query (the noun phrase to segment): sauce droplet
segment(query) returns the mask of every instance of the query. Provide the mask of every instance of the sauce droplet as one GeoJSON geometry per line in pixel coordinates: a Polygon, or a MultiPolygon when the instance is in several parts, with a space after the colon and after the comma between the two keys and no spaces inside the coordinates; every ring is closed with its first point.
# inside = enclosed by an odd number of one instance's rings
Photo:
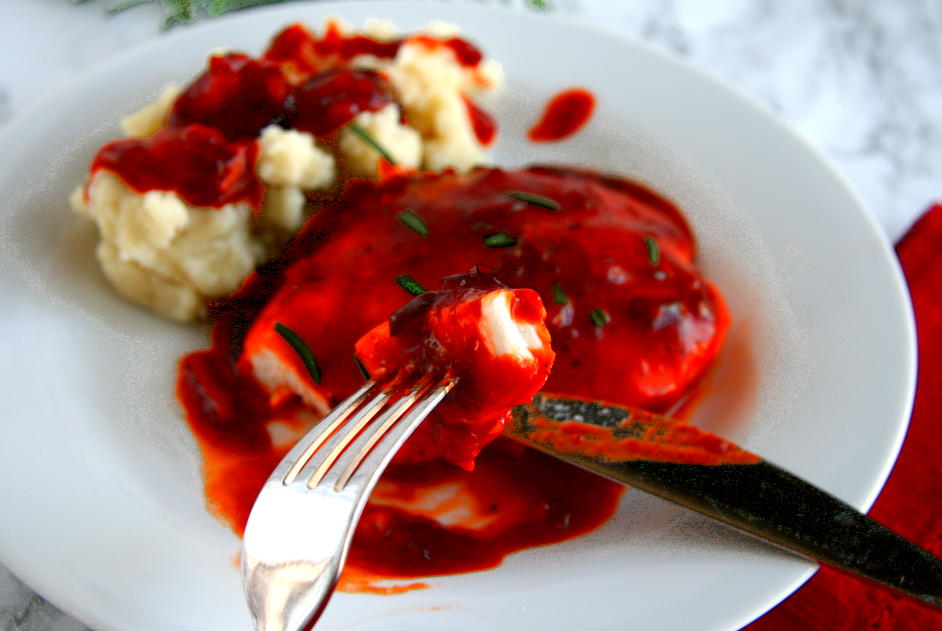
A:
{"type": "Polygon", "coordinates": [[[463,95],[464,100],[475,135],[479,143],[484,146],[488,146],[493,143],[497,130],[497,123],[492,117],[473,101],[468,97],[463,95]]]}
{"type": "Polygon", "coordinates": [[[546,142],[562,140],[572,135],[581,129],[590,119],[595,107],[595,97],[589,92],[582,89],[573,89],[559,93],[549,101],[539,120],[528,132],[529,139],[534,142],[546,142]]]}

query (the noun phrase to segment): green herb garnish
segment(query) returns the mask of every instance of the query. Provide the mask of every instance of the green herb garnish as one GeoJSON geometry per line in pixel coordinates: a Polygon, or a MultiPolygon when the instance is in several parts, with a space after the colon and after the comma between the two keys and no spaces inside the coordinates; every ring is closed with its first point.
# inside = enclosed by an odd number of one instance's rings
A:
{"type": "Polygon", "coordinates": [[[315,358],[312,352],[306,343],[294,332],[286,326],[280,323],[275,323],[274,328],[286,341],[300,358],[306,367],[307,371],[314,383],[319,385],[321,382],[321,374],[315,358]]]}
{"type": "Polygon", "coordinates": [[[354,359],[357,366],[359,370],[365,381],[370,381],[370,376],[368,372],[365,368],[358,356],[354,352],[354,359]]]}
{"type": "Polygon", "coordinates": [[[652,265],[657,265],[659,261],[659,248],[657,242],[654,238],[649,236],[645,240],[647,248],[648,257],[649,261],[652,265]]]}
{"type": "Polygon", "coordinates": [[[399,276],[395,279],[397,283],[401,287],[413,297],[417,296],[427,291],[421,284],[408,274],[404,274],[399,276]]]}
{"type": "Polygon", "coordinates": [[[608,313],[603,308],[598,308],[589,313],[589,316],[594,326],[600,328],[609,323],[611,319],[608,313]]]}
{"type": "Polygon", "coordinates": [[[553,293],[553,298],[556,304],[561,305],[566,305],[569,303],[569,299],[565,291],[561,285],[558,283],[554,285],[552,295],[553,293]]]}
{"type": "MultiPolygon", "coordinates": [[[[164,15],[163,28],[167,28],[175,22],[186,23],[195,21],[198,8],[204,8],[209,16],[214,17],[224,12],[245,6],[244,0],[157,0],[164,6],[164,15]]],[[[107,7],[108,11],[112,12],[149,1],[150,0],[117,0],[107,7]]],[[[273,1],[275,0],[259,0],[256,4],[273,1]]]]}
{"type": "Polygon", "coordinates": [[[546,208],[554,211],[559,209],[559,204],[552,200],[529,193],[521,192],[512,192],[508,194],[510,197],[519,201],[546,208]]]}
{"type": "Polygon", "coordinates": [[[483,244],[490,248],[498,248],[515,246],[518,242],[517,238],[503,231],[499,232],[487,234],[483,238],[483,244]]]}
{"type": "Polygon", "coordinates": [[[369,145],[393,166],[397,164],[395,160],[387,150],[368,132],[356,123],[353,122],[348,125],[349,129],[362,139],[365,143],[369,145]]]}
{"type": "Polygon", "coordinates": [[[429,232],[428,226],[422,218],[417,214],[409,210],[406,210],[397,214],[397,219],[404,225],[421,236],[428,236],[429,232]]]}

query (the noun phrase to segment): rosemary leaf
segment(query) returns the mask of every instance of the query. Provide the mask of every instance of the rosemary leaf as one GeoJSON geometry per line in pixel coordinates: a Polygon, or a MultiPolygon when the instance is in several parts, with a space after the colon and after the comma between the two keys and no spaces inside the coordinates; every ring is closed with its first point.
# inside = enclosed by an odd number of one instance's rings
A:
{"type": "Polygon", "coordinates": [[[292,330],[279,322],[274,325],[275,330],[282,336],[300,358],[304,364],[310,376],[314,383],[319,385],[321,382],[321,374],[315,358],[312,352],[306,343],[292,330]]]}
{"type": "Polygon", "coordinates": [[[422,218],[417,214],[409,210],[406,210],[397,214],[397,219],[404,225],[421,236],[428,236],[429,232],[428,226],[422,218]]]}
{"type": "Polygon", "coordinates": [[[560,207],[558,203],[550,199],[529,193],[521,192],[512,192],[507,195],[512,198],[527,203],[552,210],[559,210],[560,207]]]}
{"type": "Polygon", "coordinates": [[[350,122],[348,128],[358,136],[367,144],[375,150],[393,166],[397,164],[395,160],[387,150],[368,132],[355,122],[350,122]]]}
{"type": "Polygon", "coordinates": [[[490,248],[496,248],[511,247],[516,245],[518,241],[517,238],[503,231],[499,232],[488,234],[483,237],[483,244],[490,248]]]}
{"type": "Polygon", "coordinates": [[[646,243],[649,262],[653,265],[657,265],[659,262],[659,248],[657,242],[654,238],[649,236],[645,239],[646,243]]]}
{"type": "Polygon", "coordinates": [[[603,308],[598,308],[589,313],[590,319],[595,327],[600,328],[609,323],[611,319],[608,313],[603,308]]]}
{"type": "Polygon", "coordinates": [[[408,274],[399,275],[395,280],[399,286],[414,297],[426,292],[427,291],[421,284],[408,274]]]}
{"type": "Polygon", "coordinates": [[[370,375],[356,354],[354,352],[354,359],[359,370],[365,381],[370,381],[370,375]]]}
{"type": "Polygon", "coordinates": [[[556,304],[561,305],[566,305],[569,303],[569,299],[564,289],[561,285],[557,283],[553,288],[553,297],[556,304]]]}

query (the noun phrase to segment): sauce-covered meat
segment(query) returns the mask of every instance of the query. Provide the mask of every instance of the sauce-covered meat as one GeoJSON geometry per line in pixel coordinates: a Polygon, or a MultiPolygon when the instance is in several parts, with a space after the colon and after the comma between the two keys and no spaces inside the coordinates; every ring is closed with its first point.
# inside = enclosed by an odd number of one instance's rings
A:
{"type": "Polygon", "coordinates": [[[376,380],[413,378],[417,374],[459,378],[458,384],[437,407],[423,427],[429,432],[438,450],[446,459],[470,471],[481,448],[499,435],[507,424],[513,405],[529,402],[544,384],[549,375],[554,356],[545,324],[546,311],[538,295],[529,289],[508,289],[496,280],[489,270],[476,268],[471,273],[445,277],[438,291],[421,294],[359,340],[356,345],[356,353],[371,376],[376,380]]]}
{"type": "Polygon", "coordinates": [[[324,412],[357,388],[362,378],[349,356],[356,340],[402,305],[405,296],[393,279],[408,273],[427,288],[457,270],[482,264],[494,269],[498,280],[510,286],[535,290],[548,308],[547,322],[557,359],[545,390],[611,401],[655,411],[666,411],[703,375],[721,345],[729,320],[721,296],[693,265],[694,239],[677,209],[648,190],[625,181],[576,170],[536,168],[513,172],[481,168],[466,176],[424,173],[394,176],[381,183],[352,182],[343,198],[316,215],[289,255],[297,261],[285,272],[282,287],[266,306],[247,335],[239,368],[256,374],[274,396],[289,385],[324,412]],[[323,382],[315,388],[298,360],[284,374],[267,370],[266,353],[277,342],[274,323],[280,321],[307,340],[323,369],[323,382]],[[407,209],[422,217],[430,229],[425,238],[401,225],[396,216],[407,209]],[[523,191],[558,202],[556,211],[515,200],[507,194],[523,191]],[[517,240],[509,247],[486,247],[483,237],[503,231],[517,240]],[[650,264],[645,238],[655,237],[661,254],[658,265],[650,264]],[[602,308],[611,321],[597,328],[589,313],[602,308]],[[563,288],[569,303],[557,305],[553,297],[556,284],[563,288]]]}
{"type": "MultiPolygon", "coordinates": [[[[406,273],[428,288],[456,271],[484,264],[507,288],[531,290],[541,297],[556,359],[544,390],[660,411],[670,408],[698,383],[720,348],[730,320],[721,296],[692,263],[696,245],[677,207],[650,190],[625,180],[576,169],[534,168],[518,171],[478,169],[469,174],[393,173],[381,181],[349,181],[342,197],[324,205],[278,262],[259,271],[234,299],[217,305],[213,349],[191,354],[182,361],[177,391],[206,456],[207,490],[211,503],[241,531],[258,490],[277,461],[317,418],[364,383],[353,356],[355,342],[388,320],[411,301],[394,280],[406,273]],[[280,321],[306,340],[321,367],[321,384],[312,382],[302,364],[273,328],[280,321]],[[402,224],[398,216],[408,209],[428,227],[427,237],[402,224]],[[509,193],[529,193],[557,210],[522,201],[509,193]],[[646,239],[655,240],[660,254],[656,265],[650,260],[646,239]]],[[[363,578],[429,576],[493,567],[507,554],[523,548],[565,540],[597,528],[615,512],[621,487],[501,438],[481,449],[473,472],[466,472],[440,457],[432,432],[416,431],[394,459],[375,490],[357,528],[345,575],[348,589],[363,578]]],[[[381,369],[375,358],[366,361],[374,372],[381,369]]],[[[670,458],[670,450],[651,451],[670,458]]]]}

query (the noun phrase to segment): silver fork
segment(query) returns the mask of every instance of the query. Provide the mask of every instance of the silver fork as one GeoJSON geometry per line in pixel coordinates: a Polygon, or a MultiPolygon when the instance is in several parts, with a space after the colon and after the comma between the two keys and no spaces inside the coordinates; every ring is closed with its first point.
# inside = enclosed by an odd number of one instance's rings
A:
{"type": "Polygon", "coordinates": [[[255,502],[243,536],[241,567],[246,598],[257,631],[299,631],[311,628],[322,612],[342,571],[355,526],[373,487],[397,450],[416,427],[457,383],[457,378],[445,378],[437,382],[426,376],[407,386],[369,382],[326,416],[291,450],[272,473],[255,502]]]}

